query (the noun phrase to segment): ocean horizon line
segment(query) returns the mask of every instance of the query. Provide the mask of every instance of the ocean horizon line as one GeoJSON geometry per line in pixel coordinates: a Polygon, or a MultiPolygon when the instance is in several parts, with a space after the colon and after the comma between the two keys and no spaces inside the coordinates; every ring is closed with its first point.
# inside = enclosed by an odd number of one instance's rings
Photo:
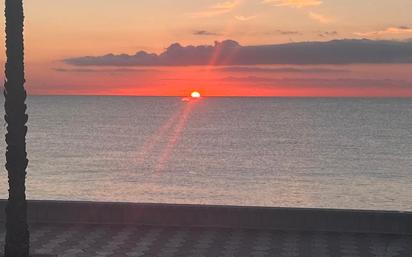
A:
{"type": "MultiPolygon", "coordinates": [[[[202,95],[202,98],[269,98],[292,99],[412,99],[412,96],[268,96],[252,95],[248,96],[238,95],[212,95],[210,96],[206,95],[202,95]]],[[[104,94],[32,94],[28,93],[28,97],[34,97],[32,96],[39,97],[129,97],[134,98],[132,97],[140,98],[138,97],[151,98],[177,98],[190,97],[190,95],[140,95],[104,94]]]]}

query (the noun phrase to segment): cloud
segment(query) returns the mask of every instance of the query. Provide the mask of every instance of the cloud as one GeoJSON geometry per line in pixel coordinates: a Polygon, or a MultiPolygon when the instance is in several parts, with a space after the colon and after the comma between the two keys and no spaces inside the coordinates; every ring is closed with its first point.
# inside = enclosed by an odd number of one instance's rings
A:
{"type": "Polygon", "coordinates": [[[285,65],[307,65],[330,64],[359,64],[408,63],[412,63],[412,41],[400,41],[356,39],[346,40],[335,40],[324,42],[306,42],[271,45],[243,46],[232,40],[228,40],[221,42],[217,42],[213,45],[187,46],[183,46],[177,43],[173,44],[163,52],[159,54],[148,53],[143,51],[138,52],[134,55],[121,54],[119,55],[110,54],[102,56],[89,56],[70,58],[63,60],[66,64],[77,66],[115,66],[119,67],[136,66],[183,66],[206,65],[225,66],[272,65],[276,64],[285,65]]]}
{"type": "Polygon", "coordinates": [[[84,68],[76,68],[72,69],[62,68],[53,68],[53,70],[57,72],[84,73],[135,73],[154,72],[160,72],[160,70],[152,69],[143,69],[123,68],[118,68],[104,69],[84,68]]]}
{"type": "Polygon", "coordinates": [[[359,32],[355,33],[356,35],[364,37],[379,36],[384,35],[388,35],[407,34],[412,34],[412,28],[405,26],[400,26],[398,27],[391,27],[381,30],[365,32],[359,32]]]}
{"type": "Polygon", "coordinates": [[[337,36],[339,33],[336,31],[322,31],[324,32],[319,32],[318,35],[320,37],[330,37],[337,36]]]}
{"type": "Polygon", "coordinates": [[[257,16],[235,16],[235,19],[241,21],[247,21],[255,19],[257,16]]]}
{"type": "Polygon", "coordinates": [[[222,10],[230,10],[236,7],[238,3],[236,2],[238,1],[227,1],[225,2],[221,2],[216,4],[211,7],[211,9],[222,10]]]}
{"type": "Polygon", "coordinates": [[[312,6],[317,6],[322,4],[322,1],[318,0],[263,0],[263,3],[270,4],[272,4],[276,6],[287,6],[296,8],[300,8],[312,6]]]}
{"type": "Polygon", "coordinates": [[[228,1],[224,2],[221,2],[213,5],[209,7],[205,10],[198,12],[191,13],[190,16],[194,18],[214,17],[215,16],[227,13],[231,11],[238,6],[238,2],[236,1],[228,1]]]}
{"type": "Polygon", "coordinates": [[[214,32],[212,32],[204,30],[198,30],[194,32],[193,31],[193,35],[202,36],[215,36],[219,35],[218,33],[214,32]]]}
{"type": "Polygon", "coordinates": [[[226,82],[249,83],[271,86],[293,87],[302,88],[308,87],[317,88],[344,88],[367,89],[373,88],[390,89],[412,89],[412,82],[404,80],[382,79],[383,80],[375,79],[359,79],[355,78],[341,79],[325,79],[317,78],[299,79],[289,78],[279,79],[267,77],[248,76],[244,77],[237,77],[229,76],[218,80],[226,82]]]}
{"type": "Polygon", "coordinates": [[[316,21],[320,23],[326,24],[330,23],[334,21],[333,19],[327,16],[317,13],[313,12],[309,12],[308,15],[310,19],[311,17],[311,19],[316,21]]]}
{"type": "Polygon", "coordinates": [[[298,31],[286,30],[276,30],[276,33],[282,35],[301,35],[302,33],[298,31]]]}
{"type": "Polygon", "coordinates": [[[218,68],[217,70],[226,72],[230,72],[237,73],[235,72],[243,73],[247,72],[254,73],[308,73],[308,74],[312,73],[316,74],[323,73],[346,73],[351,71],[349,70],[343,69],[321,68],[308,68],[286,67],[281,67],[277,68],[269,67],[260,67],[246,66],[248,67],[242,66],[232,66],[228,67],[218,68]]]}

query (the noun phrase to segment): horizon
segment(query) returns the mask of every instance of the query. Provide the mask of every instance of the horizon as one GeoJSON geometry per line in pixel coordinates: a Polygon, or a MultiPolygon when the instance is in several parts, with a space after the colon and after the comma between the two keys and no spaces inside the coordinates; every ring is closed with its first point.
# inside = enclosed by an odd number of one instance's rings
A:
{"type": "MultiPolygon", "coordinates": [[[[412,96],[281,96],[263,95],[265,96],[257,95],[202,95],[200,99],[211,98],[268,98],[291,99],[357,99],[361,100],[372,99],[370,100],[377,99],[375,100],[384,99],[400,99],[407,100],[412,99],[412,96]]],[[[45,94],[28,94],[27,97],[90,97],[136,97],[161,98],[186,98],[191,96],[189,95],[120,95],[108,95],[100,94],[102,95],[94,94],[96,95],[80,94],[45,94]]]]}

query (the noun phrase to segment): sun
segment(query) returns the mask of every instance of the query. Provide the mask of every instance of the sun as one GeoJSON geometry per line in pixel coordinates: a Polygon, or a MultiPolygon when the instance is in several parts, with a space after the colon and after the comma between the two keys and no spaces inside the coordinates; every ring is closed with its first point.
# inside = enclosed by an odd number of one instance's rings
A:
{"type": "Polygon", "coordinates": [[[194,98],[200,98],[201,96],[201,95],[198,91],[194,91],[191,93],[191,97],[194,98]]]}

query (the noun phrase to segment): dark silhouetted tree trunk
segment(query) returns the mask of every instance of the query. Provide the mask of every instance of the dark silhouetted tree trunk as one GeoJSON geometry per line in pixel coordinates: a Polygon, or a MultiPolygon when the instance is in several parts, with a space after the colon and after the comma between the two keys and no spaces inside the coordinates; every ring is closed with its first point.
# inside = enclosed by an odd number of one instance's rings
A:
{"type": "Polygon", "coordinates": [[[29,234],[27,222],[27,207],[25,191],[26,168],[28,163],[26,149],[26,141],[25,139],[27,131],[26,123],[28,118],[26,114],[26,103],[25,105],[26,93],[24,86],[25,81],[24,74],[24,56],[23,33],[23,25],[24,17],[22,0],[5,0],[6,6],[5,12],[6,20],[6,48],[7,60],[5,70],[5,119],[7,123],[7,128],[6,141],[7,145],[6,160],[6,168],[8,172],[9,182],[9,197],[6,209],[6,230],[5,257],[29,257],[29,234]]]}

